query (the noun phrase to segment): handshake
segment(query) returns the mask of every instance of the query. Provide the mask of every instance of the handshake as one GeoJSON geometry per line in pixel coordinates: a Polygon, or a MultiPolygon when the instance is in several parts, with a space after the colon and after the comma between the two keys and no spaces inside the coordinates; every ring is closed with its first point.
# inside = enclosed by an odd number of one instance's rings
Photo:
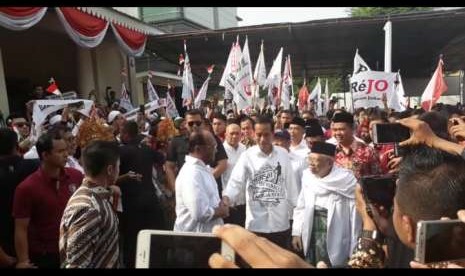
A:
{"type": "Polygon", "coordinates": [[[214,211],[215,209],[214,217],[226,218],[229,217],[229,211],[230,205],[229,198],[225,197],[223,197],[223,198],[219,203],[218,207],[215,208],[214,211]]]}

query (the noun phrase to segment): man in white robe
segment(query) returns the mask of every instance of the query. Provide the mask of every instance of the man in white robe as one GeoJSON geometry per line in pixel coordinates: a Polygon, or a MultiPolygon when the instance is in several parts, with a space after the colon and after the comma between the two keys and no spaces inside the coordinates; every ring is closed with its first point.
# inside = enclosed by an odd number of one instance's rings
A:
{"type": "Polygon", "coordinates": [[[217,145],[214,137],[209,131],[203,130],[199,130],[190,134],[189,139],[189,155],[186,155],[185,162],[180,171],[175,181],[176,195],[176,218],[174,226],[174,231],[185,232],[211,232],[214,225],[223,225],[223,219],[229,215],[229,208],[220,200],[216,181],[210,169],[207,164],[214,160],[217,145]]]}
{"type": "Polygon", "coordinates": [[[356,178],[351,171],[340,167],[334,164],[335,146],[324,142],[313,142],[312,151],[309,156],[309,168],[303,172],[302,181],[302,189],[298,199],[297,206],[294,210],[293,222],[292,245],[295,250],[303,252],[307,261],[315,265],[321,261],[332,267],[345,266],[356,244],[361,228],[361,220],[356,210],[355,199],[356,178]]]}

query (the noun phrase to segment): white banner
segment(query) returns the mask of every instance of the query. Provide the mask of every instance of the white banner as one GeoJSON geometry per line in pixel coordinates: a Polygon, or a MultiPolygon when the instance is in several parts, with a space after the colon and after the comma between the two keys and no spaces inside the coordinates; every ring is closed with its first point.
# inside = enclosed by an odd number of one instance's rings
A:
{"type": "Polygon", "coordinates": [[[73,100],[78,98],[78,96],[76,92],[74,91],[69,91],[61,94],[61,96],[53,94],[46,96],[46,99],[53,100],[55,99],[60,100],[73,100]]]}
{"type": "Polygon", "coordinates": [[[353,99],[353,108],[356,109],[361,107],[368,108],[377,106],[383,108],[384,106],[382,100],[384,94],[386,94],[387,99],[391,98],[393,93],[396,93],[396,73],[388,73],[377,71],[365,71],[354,75],[351,79],[351,91],[353,99]]]}
{"type": "MultiPolygon", "coordinates": [[[[148,103],[147,102],[144,106],[146,115],[147,114],[149,114],[158,109],[162,107],[166,106],[165,100],[163,99],[158,99],[148,103]]],[[[137,112],[141,109],[138,107],[124,114],[125,118],[129,121],[136,120],[137,114],[137,112]]]]}
{"type": "Polygon", "coordinates": [[[70,110],[78,111],[88,117],[92,107],[93,101],[89,100],[78,99],[74,100],[35,100],[33,107],[33,112],[32,117],[34,126],[31,129],[33,138],[38,138],[40,135],[42,125],[46,119],[48,115],[59,110],[64,109],[67,105],[70,110]]]}

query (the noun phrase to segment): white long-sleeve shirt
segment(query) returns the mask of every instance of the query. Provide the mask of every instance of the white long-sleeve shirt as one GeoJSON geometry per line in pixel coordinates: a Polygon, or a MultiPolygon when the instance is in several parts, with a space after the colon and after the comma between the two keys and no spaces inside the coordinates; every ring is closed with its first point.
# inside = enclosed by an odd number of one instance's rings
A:
{"type": "Polygon", "coordinates": [[[281,147],[273,146],[271,154],[267,155],[260,150],[259,146],[253,146],[247,150],[241,155],[234,168],[226,188],[223,192],[223,196],[227,196],[233,205],[237,200],[240,194],[245,191],[246,195],[246,221],[245,225],[247,229],[255,232],[268,233],[280,232],[289,229],[290,211],[296,204],[298,194],[295,179],[295,175],[293,174],[288,152],[281,147]]]}
{"type": "Polygon", "coordinates": [[[327,176],[320,178],[311,173],[310,169],[306,169],[303,173],[302,180],[302,187],[294,213],[293,218],[292,236],[300,236],[302,239],[304,254],[307,254],[312,233],[313,222],[315,206],[319,206],[327,209],[327,239],[326,243],[329,256],[332,266],[339,266],[345,264],[357,243],[357,239],[361,230],[361,220],[356,210],[355,201],[355,194],[356,178],[350,170],[333,165],[333,168],[327,176]]]}
{"type": "Polygon", "coordinates": [[[218,192],[217,184],[211,171],[202,160],[186,155],[184,164],[179,172],[175,182],[176,196],[176,218],[174,226],[174,231],[196,232],[211,232],[214,225],[221,225],[225,222],[220,218],[213,218],[214,214],[214,209],[219,206],[220,200],[218,192]]]}
{"type": "MultiPolygon", "coordinates": [[[[223,144],[224,147],[228,157],[227,162],[227,168],[223,173],[221,177],[222,177],[222,186],[223,190],[225,190],[233,169],[242,153],[246,151],[246,146],[241,143],[239,143],[237,149],[228,144],[226,140],[223,144]]],[[[240,195],[238,197],[236,203],[236,205],[243,205],[246,203],[245,196],[245,191],[240,195]]]]}
{"type": "Polygon", "coordinates": [[[299,144],[300,145],[294,146],[296,147],[290,146],[290,152],[296,154],[302,158],[306,158],[310,152],[310,151],[304,138],[303,138],[299,144]]]}

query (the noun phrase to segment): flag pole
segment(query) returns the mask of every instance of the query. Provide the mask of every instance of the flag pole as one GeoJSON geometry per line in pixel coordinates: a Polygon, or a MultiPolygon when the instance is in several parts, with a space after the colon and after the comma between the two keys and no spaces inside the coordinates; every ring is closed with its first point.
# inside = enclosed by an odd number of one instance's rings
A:
{"type": "Polygon", "coordinates": [[[387,72],[391,72],[392,52],[392,23],[388,16],[388,20],[383,28],[385,32],[385,52],[384,71],[387,72]]]}

